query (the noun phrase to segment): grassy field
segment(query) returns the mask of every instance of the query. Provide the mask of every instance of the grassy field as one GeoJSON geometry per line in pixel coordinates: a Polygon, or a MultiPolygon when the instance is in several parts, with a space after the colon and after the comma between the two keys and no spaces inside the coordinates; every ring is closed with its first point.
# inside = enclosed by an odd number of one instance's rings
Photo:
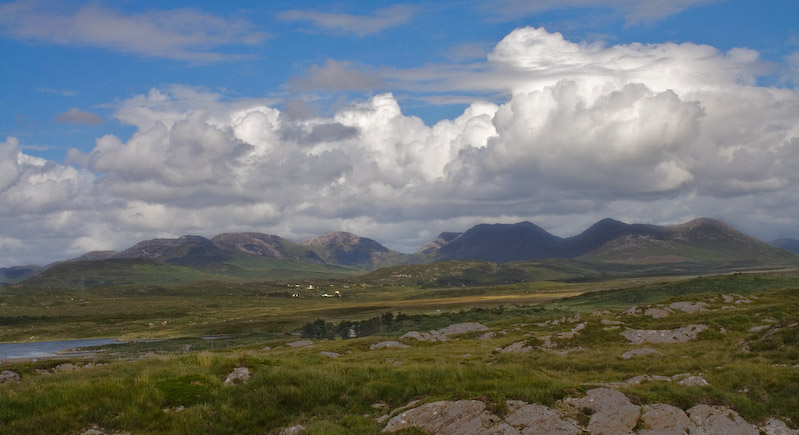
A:
{"type": "Polygon", "coordinates": [[[662,281],[667,278],[625,278],[591,283],[534,282],[487,286],[456,286],[432,288],[424,286],[368,284],[334,280],[311,280],[253,283],[205,282],[169,287],[135,285],[89,288],[82,290],[56,290],[6,287],[0,290],[0,342],[103,337],[127,339],[160,338],[230,334],[279,334],[295,330],[310,319],[321,318],[328,320],[363,319],[391,310],[410,314],[427,313],[482,307],[538,303],[589,292],[640,285],[644,283],[662,281]],[[326,298],[322,294],[333,294],[338,290],[343,297],[326,298]],[[291,298],[294,293],[300,294],[300,298],[291,298]]]}
{"type": "Polygon", "coordinates": [[[204,283],[172,288],[126,287],[101,288],[79,292],[21,294],[5,291],[0,296],[3,341],[33,337],[44,339],[93,336],[170,337],[174,340],[112,346],[89,360],[109,364],[67,373],[40,374],[65,361],[61,359],[7,363],[1,369],[20,372],[23,382],[0,385],[0,428],[7,433],[80,433],[93,426],[136,433],[268,433],[300,423],[312,434],[378,433],[382,427],[375,419],[413,400],[480,399],[501,415],[506,400],[517,399],[550,405],[601,383],[618,382],[642,374],[672,376],[683,372],[703,376],[711,385],[691,388],[671,382],[650,382],[618,387],[639,403],[670,403],[684,409],[700,403],[730,406],[753,423],[775,415],[799,422],[799,277],[786,273],[766,274],[733,274],[711,277],[629,278],[587,283],[537,282],[481,287],[358,286],[335,281],[312,282],[243,284],[204,283]],[[299,337],[284,334],[318,318],[331,322],[366,319],[390,311],[408,316],[373,336],[346,340],[316,340],[309,349],[285,346],[299,337]],[[710,328],[693,341],[679,344],[651,344],[662,355],[624,360],[619,355],[633,348],[616,330],[606,330],[602,320],[622,321],[629,328],[667,329],[689,324],[707,324],[710,328]],[[492,340],[479,340],[474,332],[443,343],[407,341],[411,348],[370,350],[370,345],[412,330],[430,330],[465,321],[479,321],[498,333],[492,340]],[[619,314],[630,306],[653,306],[678,301],[705,302],[710,310],[693,313],[677,312],[663,319],[619,314]],[[587,327],[572,339],[554,340],[559,349],[582,348],[564,355],[542,349],[539,338],[567,331],[575,325],[550,322],[579,314],[587,327]],[[249,368],[253,376],[246,384],[222,385],[226,375],[242,365],[249,368]],[[496,350],[520,340],[536,348],[527,354],[500,353],[496,350]],[[725,310],[720,294],[736,294],[750,301],[725,310]],[[196,337],[209,334],[231,334],[228,338],[207,341],[196,337]],[[322,298],[319,292],[342,291],[343,298],[322,298]],[[287,298],[284,293],[301,292],[300,299],[287,298]],[[322,355],[321,351],[340,353],[338,359],[322,355]],[[601,308],[611,311],[600,316],[590,315],[601,308]]]}

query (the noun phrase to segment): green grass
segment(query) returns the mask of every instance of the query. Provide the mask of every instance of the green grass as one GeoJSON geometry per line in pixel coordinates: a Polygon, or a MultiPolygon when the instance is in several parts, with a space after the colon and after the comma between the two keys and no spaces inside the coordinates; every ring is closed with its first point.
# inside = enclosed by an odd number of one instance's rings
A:
{"type": "MultiPolygon", "coordinates": [[[[312,434],[378,433],[382,427],[375,418],[412,400],[477,399],[486,401],[494,412],[502,413],[510,399],[553,405],[566,396],[577,396],[601,383],[622,381],[636,375],[700,374],[711,383],[706,387],[685,387],[672,382],[646,382],[621,389],[638,404],[667,403],[686,409],[700,403],[729,406],[753,423],[775,415],[799,423],[799,354],[799,283],[795,276],[779,274],[744,274],[686,279],[638,278],[595,283],[533,283],[469,288],[459,296],[448,288],[352,286],[341,300],[307,297],[297,300],[269,295],[288,287],[288,283],[230,284],[206,283],[170,288],[135,286],[92,289],[79,302],[80,292],[0,293],[3,332],[9,335],[40,331],[56,335],[59,325],[71,331],[109,332],[120,326],[133,328],[131,334],[176,334],[228,330],[233,336],[213,341],[189,338],[114,346],[95,357],[111,364],[70,373],[39,374],[36,369],[50,369],[62,361],[14,362],[1,367],[20,372],[23,382],[0,385],[0,424],[3,433],[77,433],[97,424],[104,429],[148,433],[268,433],[300,423],[312,434]],[[282,334],[321,316],[330,322],[362,319],[393,311],[402,303],[411,310],[405,320],[376,336],[347,340],[318,340],[312,348],[294,349],[283,344],[298,338],[282,334]],[[604,331],[601,319],[587,314],[602,307],[614,311],[604,319],[617,319],[634,328],[663,329],[702,322],[712,328],[687,344],[649,344],[662,355],[621,360],[620,355],[634,347],[614,331],[604,331]],[[412,342],[409,349],[370,350],[369,345],[409,330],[429,330],[464,321],[479,321],[500,333],[493,340],[477,340],[478,334],[468,334],[444,343],[412,342]],[[522,340],[538,347],[542,336],[570,330],[575,323],[541,327],[537,323],[580,314],[587,327],[575,338],[555,340],[560,349],[581,346],[584,350],[562,355],[539,349],[525,354],[503,354],[494,350],[522,340]],[[631,305],[652,305],[679,300],[706,301],[714,311],[675,314],[662,319],[616,315],[631,305]],[[472,306],[481,297],[558,295],[565,291],[588,292],[583,296],[533,305],[503,305],[501,297],[484,306],[472,306]],[[248,366],[253,376],[246,384],[223,386],[225,375],[238,366],[248,366]],[[724,311],[719,293],[747,295],[752,302],[724,311]],[[439,314],[430,305],[448,301],[457,301],[439,314]],[[774,325],[770,329],[750,333],[751,326],[774,325]],[[341,356],[333,360],[320,351],[338,352],[341,356]],[[150,327],[142,322],[167,321],[150,327]],[[743,343],[752,351],[740,352],[743,343]],[[385,410],[371,406],[383,402],[385,410]],[[170,412],[183,405],[183,412],[170,412]]],[[[327,291],[328,282],[315,282],[327,291]]]]}

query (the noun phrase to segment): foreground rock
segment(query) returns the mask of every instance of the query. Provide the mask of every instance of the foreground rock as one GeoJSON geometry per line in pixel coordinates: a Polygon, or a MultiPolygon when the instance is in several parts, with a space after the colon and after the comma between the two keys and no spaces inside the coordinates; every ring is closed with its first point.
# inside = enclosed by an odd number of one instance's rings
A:
{"type": "Polygon", "coordinates": [[[81,435],[130,435],[130,432],[122,432],[108,431],[96,425],[92,425],[90,428],[81,433],[81,435]]]}
{"type": "Polygon", "coordinates": [[[700,302],[692,303],[684,301],[682,302],[675,302],[669,305],[669,308],[682,311],[688,313],[694,313],[704,311],[708,311],[708,304],[704,302],[700,302]]]}
{"type": "Polygon", "coordinates": [[[398,341],[384,341],[370,345],[370,349],[375,350],[375,349],[392,348],[408,348],[411,347],[398,341]]]}
{"type": "Polygon", "coordinates": [[[634,349],[627,352],[621,355],[621,358],[627,360],[636,357],[649,355],[660,354],[662,353],[652,348],[641,348],[639,349],[634,349]]]}
{"type": "Polygon", "coordinates": [[[765,425],[760,428],[762,432],[766,435],[799,435],[799,431],[789,428],[783,421],[772,418],[767,421],[765,425]]]}
{"type": "Polygon", "coordinates": [[[12,371],[6,370],[1,372],[0,373],[0,384],[1,384],[9,382],[16,382],[20,381],[20,375],[17,373],[12,371]]]}
{"type": "Polygon", "coordinates": [[[279,432],[279,435],[297,435],[302,433],[305,431],[305,427],[303,425],[299,424],[294,426],[293,426],[286,428],[285,428],[279,432]]]}
{"type": "Polygon", "coordinates": [[[540,434],[567,435],[578,434],[581,432],[576,421],[562,417],[555,411],[545,406],[538,404],[527,404],[521,402],[516,406],[521,405],[504,420],[510,425],[518,429],[520,434],[527,435],[540,434]]]}
{"type": "Polygon", "coordinates": [[[588,391],[585,397],[578,399],[567,399],[566,403],[576,407],[577,411],[591,410],[590,419],[585,429],[593,434],[625,434],[632,433],[632,430],[636,425],[640,415],[640,408],[632,403],[624,394],[616,390],[607,388],[599,388],[588,391]]]}
{"type": "Polygon", "coordinates": [[[518,433],[516,430],[496,416],[487,411],[484,403],[476,400],[461,400],[456,402],[442,401],[426,404],[402,413],[389,421],[382,432],[391,432],[416,427],[435,434],[447,435],[476,434],[509,434],[518,433]]]}
{"type": "MultiPolygon", "coordinates": [[[[503,419],[489,411],[485,403],[477,400],[442,401],[421,405],[414,403],[393,412],[395,416],[388,421],[382,432],[393,432],[416,427],[432,434],[447,435],[488,434],[495,435],[528,435],[537,434],[572,435],[584,433],[595,434],[623,434],[658,435],[675,434],[708,435],[713,434],[736,435],[756,435],[761,432],[770,435],[795,435],[797,431],[790,429],[780,420],[772,419],[759,428],[747,422],[729,407],[698,405],[686,411],[668,404],[635,405],[621,392],[608,388],[596,388],[588,391],[584,397],[563,399],[553,408],[538,404],[531,404],[514,400],[507,400],[508,415],[503,419]]],[[[380,422],[386,421],[387,416],[382,416],[380,422]]]]}
{"type": "Polygon", "coordinates": [[[451,335],[455,335],[473,332],[485,331],[489,328],[479,323],[473,322],[467,322],[465,323],[453,324],[439,330],[438,332],[447,336],[451,335]]]}
{"type": "Polygon", "coordinates": [[[224,382],[224,385],[232,385],[238,383],[244,383],[249,380],[250,376],[250,370],[246,367],[237,367],[227,376],[224,382]]]}
{"type": "Polygon", "coordinates": [[[697,405],[687,411],[693,426],[696,426],[697,430],[691,429],[691,434],[714,434],[737,435],[759,435],[759,429],[745,421],[737,412],[728,408],[719,406],[697,405]]]}
{"type": "Polygon", "coordinates": [[[498,348],[494,350],[500,353],[521,353],[528,352],[532,351],[533,347],[528,345],[527,345],[525,341],[520,341],[511,344],[503,348],[498,348]]]}
{"type": "Polygon", "coordinates": [[[627,329],[620,334],[633,344],[656,343],[678,343],[696,339],[699,333],[709,329],[709,325],[699,324],[668,330],[649,330],[627,329]]]}
{"type": "Polygon", "coordinates": [[[705,379],[699,376],[690,376],[678,382],[678,384],[685,386],[706,386],[710,385],[705,379]]]}
{"type": "Polygon", "coordinates": [[[644,435],[669,434],[687,434],[691,426],[691,421],[683,410],[668,404],[655,404],[643,406],[643,412],[641,416],[641,423],[644,429],[638,431],[639,434],[644,435]]]}
{"type": "Polygon", "coordinates": [[[449,341],[449,336],[473,332],[485,331],[489,329],[484,325],[474,322],[467,322],[465,323],[453,324],[438,330],[432,330],[428,332],[411,331],[401,336],[400,339],[414,339],[419,341],[438,342],[445,342],[449,341]]]}

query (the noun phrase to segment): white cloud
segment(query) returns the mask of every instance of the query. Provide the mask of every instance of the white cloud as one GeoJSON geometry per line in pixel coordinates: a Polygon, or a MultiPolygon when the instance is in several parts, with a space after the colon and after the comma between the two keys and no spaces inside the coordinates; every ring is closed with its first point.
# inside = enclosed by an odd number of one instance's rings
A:
{"type": "Polygon", "coordinates": [[[104,123],[103,118],[96,114],[78,109],[73,107],[66,112],[60,114],[55,117],[55,121],[66,123],[77,124],[98,125],[104,123]]]}
{"type": "Polygon", "coordinates": [[[18,39],[65,45],[100,47],[150,57],[158,57],[197,62],[210,62],[236,59],[242,56],[214,51],[224,45],[250,45],[258,43],[267,37],[266,33],[252,31],[252,24],[243,19],[226,19],[191,9],[153,10],[142,13],[128,15],[94,4],[75,9],[40,1],[19,1],[0,5],[0,25],[6,35],[18,39]]]}
{"type": "Polygon", "coordinates": [[[511,19],[517,18],[521,15],[531,14],[560,9],[589,8],[610,9],[625,17],[627,23],[632,24],[655,21],[681,12],[690,8],[719,1],[719,0],[583,0],[497,0],[486,3],[486,9],[504,18],[511,19]]]}
{"type": "Polygon", "coordinates": [[[44,88],[37,88],[37,91],[44,93],[59,95],[67,97],[72,97],[78,95],[77,91],[51,88],[42,87],[44,88]]]}
{"type": "Polygon", "coordinates": [[[13,137],[8,137],[5,142],[0,143],[0,192],[5,191],[15,183],[19,174],[19,169],[18,158],[19,152],[18,148],[19,144],[19,140],[13,137]]]}
{"type": "Polygon", "coordinates": [[[396,27],[404,24],[413,16],[414,8],[408,5],[399,4],[377,10],[373,16],[323,12],[312,10],[290,10],[279,13],[278,18],[287,21],[310,21],[316,26],[329,32],[357,35],[361,37],[378,33],[389,28],[396,27]]]}
{"type": "Polygon", "coordinates": [[[329,59],[324,65],[320,66],[314,65],[307,69],[302,75],[294,77],[288,81],[293,88],[304,90],[365,90],[377,88],[386,85],[376,74],[365,71],[349,62],[338,61],[329,59]]]}
{"type": "MultiPolygon", "coordinates": [[[[575,44],[539,28],[515,30],[494,48],[487,64],[464,74],[440,76],[441,81],[456,89],[458,82],[509,95],[503,103],[474,102],[458,117],[427,126],[421,119],[405,114],[393,94],[379,94],[343,107],[330,117],[291,104],[285,113],[268,101],[251,99],[232,100],[208,91],[172,86],[129,98],[117,106],[116,118],[137,128],[131,138],[101,137],[90,154],[72,153],[82,170],[26,156],[12,137],[0,147],[0,225],[16,238],[33,239],[31,251],[44,256],[90,247],[123,248],[141,239],[191,233],[211,236],[226,231],[262,231],[300,239],[333,230],[349,230],[410,251],[444,231],[459,231],[481,222],[511,222],[529,219],[561,235],[571,235],[607,215],[634,222],[675,223],[698,216],[713,216],[750,230],[765,222],[757,236],[782,235],[799,226],[799,91],[753,85],[759,67],[757,53],[745,49],[721,53],[712,47],[689,44],[636,44],[612,46],[575,44]]],[[[425,71],[411,71],[418,80],[425,71]]]]}

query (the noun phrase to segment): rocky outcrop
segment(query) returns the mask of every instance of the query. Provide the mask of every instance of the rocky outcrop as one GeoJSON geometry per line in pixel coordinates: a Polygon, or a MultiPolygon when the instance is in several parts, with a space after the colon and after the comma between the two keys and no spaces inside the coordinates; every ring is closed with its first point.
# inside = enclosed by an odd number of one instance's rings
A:
{"type": "Polygon", "coordinates": [[[411,347],[398,341],[384,341],[370,345],[370,349],[375,350],[375,349],[392,348],[408,348],[411,347]]]}
{"type": "Polygon", "coordinates": [[[708,311],[708,304],[704,302],[699,302],[693,303],[685,301],[680,302],[675,302],[670,304],[669,308],[676,310],[682,311],[688,313],[693,313],[703,311],[708,311]]]}
{"type": "Polygon", "coordinates": [[[781,420],[771,419],[759,428],[746,421],[732,409],[720,406],[697,405],[686,411],[671,405],[660,403],[641,406],[635,405],[621,392],[608,388],[596,388],[588,391],[584,397],[564,399],[551,408],[543,405],[514,400],[506,401],[508,412],[504,418],[492,413],[484,402],[477,400],[440,401],[419,406],[418,400],[392,412],[392,418],[387,414],[380,417],[378,423],[388,421],[382,432],[393,432],[416,427],[432,434],[443,435],[487,434],[498,435],[545,435],[609,434],[669,435],[673,434],[696,435],[722,434],[727,435],[757,435],[758,431],[770,435],[794,435],[798,432],[789,428],[781,420]]]}
{"type": "Polygon", "coordinates": [[[695,406],[687,411],[692,423],[691,434],[702,435],[720,434],[731,435],[759,435],[759,430],[753,425],[747,422],[736,412],[730,408],[718,406],[710,406],[702,404],[695,406]]]}
{"type": "Polygon", "coordinates": [[[305,431],[305,427],[303,425],[299,424],[286,428],[282,429],[279,433],[279,435],[297,435],[302,433],[305,431]]]}
{"type": "Polygon", "coordinates": [[[417,331],[411,331],[399,337],[402,339],[414,339],[419,341],[436,342],[446,342],[450,340],[446,335],[442,334],[438,331],[421,332],[417,331]]]}
{"type": "Polygon", "coordinates": [[[233,385],[237,383],[244,383],[248,381],[251,375],[249,369],[246,367],[237,367],[227,376],[224,382],[224,385],[233,385]]]}
{"type": "Polygon", "coordinates": [[[649,330],[627,329],[620,334],[633,344],[656,343],[677,343],[684,342],[695,339],[699,333],[709,329],[708,325],[699,324],[668,330],[649,330]]]}
{"type": "Polygon", "coordinates": [[[90,428],[82,432],[81,431],[81,435],[130,435],[130,432],[124,431],[125,432],[109,431],[104,429],[96,425],[92,425],[90,428]]]}
{"type": "Polygon", "coordinates": [[[313,345],[313,341],[309,340],[300,340],[288,343],[287,342],[287,346],[293,347],[295,348],[308,347],[312,347],[313,345]]]}
{"type": "Polygon", "coordinates": [[[590,419],[585,429],[592,434],[605,435],[611,435],[632,433],[632,430],[636,425],[640,415],[640,408],[632,403],[624,394],[616,390],[607,388],[599,388],[588,391],[585,397],[577,399],[567,399],[566,403],[574,407],[580,412],[590,411],[590,419]]]}
{"type": "Polygon", "coordinates": [[[644,429],[638,431],[639,434],[644,435],[687,434],[691,426],[691,421],[683,410],[668,404],[656,404],[652,405],[647,405],[643,407],[641,418],[641,425],[644,429]]]}
{"type": "Polygon", "coordinates": [[[662,353],[652,348],[638,348],[640,349],[635,349],[628,351],[621,355],[621,358],[625,360],[630,359],[636,357],[649,355],[660,354],[662,353]]]}
{"type": "Polygon", "coordinates": [[[684,386],[706,386],[710,385],[705,379],[699,376],[688,376],[677,383],[684,386]]]}
{"type": "Polygon", "coordinates": [[[487,411],[484,403],[477,400],[460,400],[455,402],[447,401],[442,401],[426,404],[404,412],[390,419],[383,432],[393,432],[416,427],[434,434],[449,435],[476,434],[507,435],[518,434],[518,431],[497,416],[487,411]]]}
{"type": "Polygon", "coordinates": [[[527,345],[525,341],[520,341],[511,344],[503,348],[498,348],[494,350],[500,353],[521,353],[528,352],[532,351],[533,347],[528,345],[527,345]]]}
{"type": "Polygon", "coordinates": [[[473,332],[486,331],[488,328],[480,323],[470,322],[465,323],[453,324],[438,330],[432,330],[428,332],[411,331],[401,336],[400,339],[404,339],[408,338],[420,341],[437,342],[445,342],[449,341],[449,336],[473,332]]]}
{"type": "Polygon", "coordinates": [[[649,308],[644,311],[644,315],[648,316],[654,319],[664,318],[669,316],[671,313],[670,311],[665,309],[659,308],[649,308]]]}
{"type": "Polygon", "coordinates": [[[513,409],[510,415],[504,419],[510,425],[519,430],[519,433],[525,435],[541,434],[564,435],[580,434],[580,431],[576,421],[561,416],[558,412],[540,404],[527,404],[523,402],[510,403],[516,401],[509,401],[509,408],[513,409]]]}
{"type": "Polygon", "coordinates": [[[6,383],[9,382],[16,382],[20,381],[20,375],[17,373],[13,371],[7,370],[0,372],[0,384],[6,383]]]}
{"type": "Polygon", "coordinates": [[[440,333],[447,336],[468,333],[473,332],[484,331],[488,329],[486,326],[479,323],[473,322],[464,322],[466,323],[453,324],[439,330],[437,331],[440,333]]]}
{"type": "Polygon", "coordinates": [[[759,428],[746,421],[732,409],[719,406],[698,405],[686,411],[668,404],[635,405],[621,392],[608,388],[596,388],[588,391],[584,397],[563,399],[552,408],[543,405],[514,400],[506,401],[508,412],[504,418],[490,412],[484,402],[476,400],[440,401],[419,406],[417,400],[393,412],[393,417],[388,420],[388,415],[380,416],[379,423],[389,420],[382,432],[394,432],[406,429],[417,428],[433,434],[450,435],[482,434],[509,435],[525,435],[542,434],[569,435],[585,433],[594,434],[614,434],[669,435],[673,434],[698,435],[722,434],[727,435],[756,435],[760,432],[771,435],[794,435],[798,432],[789,428],[780,420],[772,419],[759,428]]]}
{"type": "Polygon", "coordinates": [[[761,432],[767,435],[799,435],[799,431],[789,428],[783,421],[773,418],[767,421],[765,425],[760,428],[761,432]]]}

